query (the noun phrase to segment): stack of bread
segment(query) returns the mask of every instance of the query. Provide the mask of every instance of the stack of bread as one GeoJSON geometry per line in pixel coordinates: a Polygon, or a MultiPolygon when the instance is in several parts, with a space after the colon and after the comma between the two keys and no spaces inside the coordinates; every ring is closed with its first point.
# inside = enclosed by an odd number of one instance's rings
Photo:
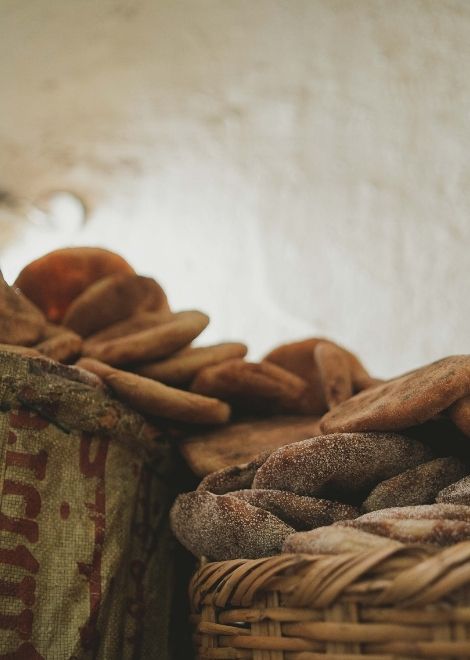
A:
{"type": "Polygon", "coordinates": [[[328,396],[329,411],[320,420],[321,435],[290,444],[259,456],[251,463],[218,471],[203,479],[197,491],[181,495],[174,505],[171,516],[174,532],[183,544],[195,554],[217,560],[268,556],[280,552],[332,553],[365,549],[385,543],[427,543],[444,546],[470,538],[470,455],[468,444],[470,433],[470,356],[452,356],[387,382],[369,381],[361,392],[338,401],[328,396]]]}
{"type": "Polygon", "coordinates": [[[327,410],[328,404],[345,399],[373,382],[357,359],[351,354],[327,340],[311,340],[275,351],[259,364],[245,361],[247,346],[241,342],[228,342],[213,346],[195,347],[191,344],[209,324],[208,315],[196,310],[174,312],[170,309],[165,291],[154,279],[136,274],[130,265],[118,255],[98,248],[67,248],[50,253],[27,265],[20,273],[12,288],[2,281],[3,314],[0,308],[0,339],[4,349],[20,351],[31,356],[43,356],[93,372],[120,398],[151,419],[167,419],[178,424],[219,425],[251,416],[263,420],[273,414],[318,416],[327,410]]]}
{"type": "Polygon", "coordinates": [[[139,275],[118,255],[96,248],[68,248],[51,253],[24,267],[12,288],[2,281],[4,313],[0,311],[1,337],[5,349],[12,350],[12,346],[30,356],[43,356],[94,372],[122,400],[153,420],[162,419],[181,423],[217,425],[227,422],[230,416],[230,407],[224,401],[190,392],[187,387],[196,374],[205,366],[244,356],[247,350],[243,343],[229,343],[197,348],[191,347],[191,343],[208,325],[209,319],[206,314],[196,310],[171,312],[164,290],[154,279],[139,275]],[[14,327],[8,327],[9,317],[15,318],[14,327]]]}
{"type": "MultiPolygon", "coordinates": [[[[235,341],[201,348],[191,345],[210,321],[202,311],[171,311],[165,292],[155,280],[139,275],[118,255],[96,248],[72,248],[53,252],[25,267],[12,288],[2,281],[0,294],[0,348],[61,361],[94,373],[113,394],[154,422],[165,423],[180,436],[198,436],[202,443],[214,440],[236,444],[236,456],[254,459],[207,474],[196,491],[179,496],[170,517],[176,537],[195,555],[217,560],[268,556],[280,552],[335,552],[364,548],[386,542],[448,544],[470,538],[470,453],[467,447],[470,434],[470,356],[452,356],[387,382],[371,377],[356,356],[328,339],[314,338],[279,346],[258,363],[246,361],[247,345],[235,341]]],[[[193,459],[202,445],[192,442],[193,459]]],[[[195,470],[201,477],[208,473],[207,467],[195,470]]]]}

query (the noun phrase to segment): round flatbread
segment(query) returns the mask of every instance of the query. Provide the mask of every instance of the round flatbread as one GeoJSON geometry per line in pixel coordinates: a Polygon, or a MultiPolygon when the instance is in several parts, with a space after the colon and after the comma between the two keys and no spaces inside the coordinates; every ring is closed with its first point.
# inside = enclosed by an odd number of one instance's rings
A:
{"type": "Polygon", "coordinates": [[[327,342],[319,342],[314,349],[314,361],[317,365],[320,381],[327,406],[330,410],[353,395],[353,386],[351,370],[346,352],[335,345],[327,342]]]}
{"type": "Polygon", "coordinates": [[[349,505],[334,501],[298,495],[286,491],[254,489],[248,489],[230,492],[231,496],[239,498],[275,515],[296,530],[306,530],[330,524],[338,520],[356,518],[359,514],[358,509],[349,505]]]}
{"type": "Polygon", "coordinates": [[[466,355],[448,357],[389,381],[375,386],[360,393],[329,411],[322,419],[321,425],[323,433],[365,431],[381,431],[405,429],[425,422],[444,410],[457,400],[470,395],[470,356],[466,355]]]}
{"type": "Polygon", "coordinates": [[[202,396],[168,386],[135,374],[113,369],[111,372],[103,371],[103,379],[119,398],[141,413],[185,423],[202,424],[222,424],[227,422],[230,416],[230,407],[225,403],[214,398],[202,396]]]}
{"type": "Polygon", "coordinates": [[[373,550],[388,546],[393,543],[400,547],[401,543],[350,527],[328,526],[304,532],[298,532],[286,538],[281,552],[285,553],[328,554],[356,553],[373,550]]]}
{"type": "Polygon", "coordinates": [[[454,402],[446,412],[452,421],[466,436],[470,437],[470,396],[466,396],[454,402]]]}
{"type": "Polygon", "coordinates": [[[378,484],[371,492],[363,503],[362,508],[365,512],[394,507],[401,507],[433,503],[440,490],[454,482],[468,473],[468,467],[459,458],[450,457],[435,459],[412,468],[378,484]]]}
{"type": "Polygon", "coordinates": [[[105,376],[115,373],[116,371],[114,368],[104,363],[94,359],[90,358],[83,358],[83,357],[78,360],[74,366],[81,369],[85,370],[95,375],[104,380],[105,376]]]}
{"type": "Polygon", "coordinates": [[[70,304],[63,319],[63,324],[83,337],[87,337],[110,325],[128,318],[138,312],[151,311],[168,311],[169,309],[166,296],[162,288],[154,279],[134,274],[118,274],[103,278],[91,285],[70,304]]]}
{"type": "MultiPolygon", "coordinates": [[[[185,460],[195,474],[201,477],[230,466],[234,466],[252,462],[261,452],[272,451],[282,446],[321,434],[318,425],[319,418],[315,416],[274,415],[252,418],[246,418],[240,421],[232,421],[229,425],[197,434],[193,434],[179,442],[179,449],[185,460]]],[[[241,486],[236,489],[245,487],[241,486]]]]}
{"type": "Polygon", "coordinates": [[[74,247],[53,251],[30,263],[21,271],[16,280],[15,285],[40,309],[44,312],[48,320],[56,323],[60,322],[72,301],[94,282],[109,275],[117,273],[134,273],[132,267],[119,255],[104,249],[88,247],[74,247]]]}
{"type": "Polygon", "coordinates": [[[201,369],[235,358],[243,358],[247,352],[247,346],[241,343],[222,343],[217,345],[204,347],[187,347],[173,354],[169,358],[135,367],[133,371],[144,376],[173,386],[189,384],[201,369]]]}
{"type": "Polygon", "coordinates": [[[206,490],[215,494],[225,494],[234,491],[250,488],[257,470],[271,454],[270,450],[261,453],[253,460],[248,463],[224,468],[206,475],[198,485],[197,490],[206,490]]]}
{"type": "Polygon", "coordinates": [[[46,327],[46,320],[42,312],[24,295],[17,288],[11,287],[7,284],[0,273],[0,343],[27,346],[32,345],[41,340],[44,335],[46,327]]]}
{"type": "Polygon", "coordinates": [[[326,497],[330,499],[353,502],[365,492],[370,491],[377,483],[417,465],[432,458],[432,453],[423,443],[397,434],[363,433],[339,434],[320,436],[291,444],[274,451],[258,470],[253,481],[253,488],[285,490],[305,495],[326,497]]]}
{"type": "Polygon", "coordinates": [[[243,412],[273,412],[282,413],[302,411],[302,398],[306,390],[307,383],[300,378],[276,365],[268,363],[249,363],[242,359],[232,359],[217,365],[203,369],[197,375],[191,386],[191,391],[210,396],[215,396],[229,402],[243,412]]]}
{"type": "Polygon", "coordinates": [[[62,331],[46,339],[34,347],[43,355],[59,362],[68,363],[74,360],[80,354],[83,342],[79,335],[72,331],[62,328],[62,331]]]}
{"type": "Polygon", "coordinates": [[[282,345],[271,351],[263,360],[277,365],[297,375],[308,383],[308,387],[304,397],[304,412],[309,414],[322,415],[328,410],[346,397],[365,388],[371,386],[374,382],[358,359],[352,353],[330,341],[322,338],[311,338],[305,340],[282,345]]]}
{"type": "Polygon", "coordinates": [[[441,490],[436,497],[436,503],[442,503],[453,504],[470,505],[470,475],[464,477],[461,479],[441,490]]]}
{"type": "Polygon", "coordinates": [[[399,519],[440,520],[458,520],[470,523],[470,506],[444,503],[436,503],[428,505],[423,505],[400,507],[393,507],[374,511],[364,514],[356,519],[360,521],[375,522],[387,519],[399,519]]]}
{"type": "Polygon", "coordinates": [[[365,520],[360,519],[344,522],[340,521],[334,524],[339,526],[348,525],[366,532],[379,535],[405,543],[420,543],[442,546],[447,546],[470,539],[470,523],[460,520],[438,519],[399,519],[365,520]]]}
{"type": "Polygon", "coordinates": [[[215,495],[206,491],[196,491],[180,495],[176,500],[170,512],[170,521],[173,532],[178,539],[190,552],[199,557],[203,556],[218,561],[240,558],[257,558],[278,554],[286,537],[295,531],[272,514],[231,495],[215,495]]]}
{"type": "Polygon", "coordinates": [[[140,312],[131,316],[128,318],[108,326],[102,330],[87,337],[86,341],[88,346],[92,343],[101,343],[120,338],[145,330],[153,328],[172,319],[174,316],[170,310],[164,310],[159,312],[140,312]]]}
{"type": "Polygon", "coordinates": [[[155,326],[126,336],[101,342],[85,342],[83,349],[84,356],[93,358],[111,365],[117,366],[143,362],[168,356],[187,345],[201,333],[209,323],[209,317],[204,313],[197,311],[185,311],[174,314],[170,319],[155,326]]]}

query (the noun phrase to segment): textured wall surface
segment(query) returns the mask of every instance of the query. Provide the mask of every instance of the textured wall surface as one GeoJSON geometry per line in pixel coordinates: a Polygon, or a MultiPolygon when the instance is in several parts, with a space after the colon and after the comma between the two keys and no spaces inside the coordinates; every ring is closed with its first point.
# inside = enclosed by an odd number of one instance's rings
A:
{"type": "Polygon", "coordinates": [[[392,375],[449,353],[469,352],[470,142],[470,2],[463,0],[85,0],[79,2],[2,0],[0,7],[0,188],[35,203],[54,190],[73,190],[85,200],[90,214],[83,229],[75,229],[64,221],[24,220],[21,213],[0,212],[1,258],[6,277],[13,278],[25,262],[47,250],[70,243],[102,245],[123,253],[139,270],[158,277],[176,308],[200,307],[213,316],[204,340],[246,339],[255,358],[282,340],[324,334],[356,350],[371,370],[381,376],[392,375]]]}

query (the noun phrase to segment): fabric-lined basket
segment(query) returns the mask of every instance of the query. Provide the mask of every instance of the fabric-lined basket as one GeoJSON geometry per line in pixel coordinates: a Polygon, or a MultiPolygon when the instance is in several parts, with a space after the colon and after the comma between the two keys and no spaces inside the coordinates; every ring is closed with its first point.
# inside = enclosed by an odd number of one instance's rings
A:
{"type": "Polygon", "coordinates": [[[383,548],[352,554],[327,555],[286,554],[255,560],[235,560],[205,563],[191,580],[190,593],[196,659],[253,660],[352,660],[358,658],[378,660],[429,658],[449,659],[470,657],[470,542],[463,542],[444,549],[428,546],[411,545],[399,548],[393,543],[383,548]]]}

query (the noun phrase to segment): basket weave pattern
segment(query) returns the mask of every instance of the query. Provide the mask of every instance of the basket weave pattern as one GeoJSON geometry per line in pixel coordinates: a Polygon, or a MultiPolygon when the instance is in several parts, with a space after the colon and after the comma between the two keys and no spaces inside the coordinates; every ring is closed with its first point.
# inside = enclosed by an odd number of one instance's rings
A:
{"type": "Polygon", "coordinates": [[[351,554],[312,556],[287,554],[256,560],[237,560],[207,563],[193,577],[190,588],[192,619],[195,629],[194,642],[198,659],[309,660],[323,659],[344,660],[363,658],[378,660],[429,658],[470,658],[470,542],[464,542],[443,550],[425,546],[409,546],[397,549],[395,544],[374,551],[351,554]]]}

